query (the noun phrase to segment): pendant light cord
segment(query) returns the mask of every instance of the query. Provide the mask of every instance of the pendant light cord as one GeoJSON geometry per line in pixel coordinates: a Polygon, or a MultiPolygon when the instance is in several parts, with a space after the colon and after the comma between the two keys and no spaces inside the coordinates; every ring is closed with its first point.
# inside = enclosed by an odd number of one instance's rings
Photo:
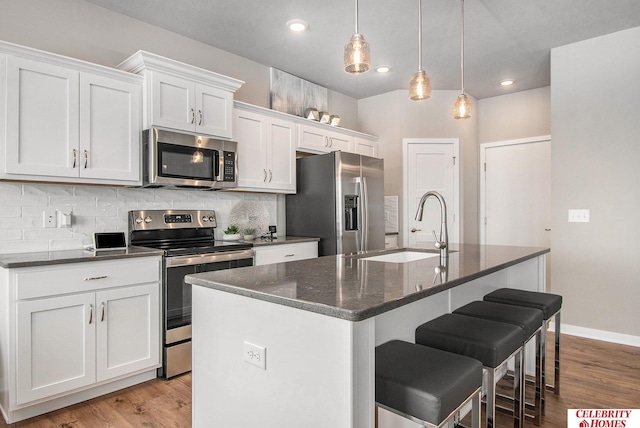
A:
{"type": "Polygon", "coordinates": [[[359,34],[358,29],[358,0],[355,0],[355,33],[353,34],[359,34]]]}
{"type": "Polygon", "coordinates": [[[464,0],[461,0],[461,82],[462,94],[464,94],[464,0]]]}
{"type": "Polygon", "coordinates": [[[419,29],[418,48],[418,52],[419,66],[418,68],[420,72],[422,69],[422,0],[419,0],[419,29]]]}

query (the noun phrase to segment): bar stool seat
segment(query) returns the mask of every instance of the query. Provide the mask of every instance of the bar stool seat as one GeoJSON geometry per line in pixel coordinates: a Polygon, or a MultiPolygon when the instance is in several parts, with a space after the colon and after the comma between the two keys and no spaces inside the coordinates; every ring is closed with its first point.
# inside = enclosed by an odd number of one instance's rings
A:
{"type": "Polygon", "coordinates": [[[474,427],[479,427],[480,411],[480,396],[482,381],[482,364],[474,359],[428,347],[397,340],[393,340],[378,346],[375,351],[375,398],[378,406],[422,424],[426,423],[435,426],[443,425],[453,418],[459,409],[472,400],[474,427]]]}
{"type": "Polygon", "coordinates": [[[550,293],[536,292],[507,288],[501,288],[490,293],[484,296],[483,300],[488,301],[513,305],[537,308],[543,312],[543,331],[541,336],[542,344],[541,358],[542,374],[541,410],[543,415],[545,414],[545,392],[547,388],[556,394],[560,394],[560,340],[561,318],[562,296],[550,293]],[[554,369],[554,384],[549,386],[546,382],[547,376],[546,358],[547,340],[546,336],[547,322],[554,318],[555,328],[554,369]]]}
{"type": "MultiPolygon", "coordinates": [[[[539,425],[541,414],[541,390],[542,386],[541,367],[542,360],[541,356],[542,346],[541,336],[543,317],[543,312],[538,309],[526,307],[486,301],[474,301],[455,310],[453,313],[463,315],[516,325],[522,328],[523,332],[523,346],[531,340],[535,338],[536,351],[535,366],[535,394],[533,404],[529,406],[534,412],[533,416],[535,425],[539,425]]],[[[526,354],[523,354],[523,367],[525,366],[526,354]]],[[[523,388],[526,388],[526,383],[523,383],[523,388]]]]}
{"type": "Polygon", "coordinates": [[[416,343],[427,346],[462,355],[479,360],[483,365],[488,374],[488,380],[485,385],[487,401],[486,426],[492,427],[495,420],[495,377],[498,369],[512,357],[515,357],[514,402],[513,414],[515,427],[521,426],[523,417],[522,398],[522,365],[523,329],[515,325],[457,314],[446,314],[420,325],[416,330],[415,335],[416,343]]]}

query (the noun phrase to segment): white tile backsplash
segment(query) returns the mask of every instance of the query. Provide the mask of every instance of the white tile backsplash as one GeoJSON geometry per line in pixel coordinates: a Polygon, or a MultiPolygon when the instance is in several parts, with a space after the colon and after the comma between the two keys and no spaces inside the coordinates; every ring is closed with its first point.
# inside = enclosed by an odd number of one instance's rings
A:
{"type": "Polygon", "coordinates": [[[270,216],[270,224],[277,224],[277,195],[236,192],[221,192],[132,188],[119,188],[100,186],[85,186],[50,184],[37,184],[0,182],[0,254],[71,249],[80,249],[91,244],[94,232],[122,231],[127,232],[128,224],[127,214],[130,210],[147,209],[212,209],[216,211],[218,225],[216,237],[221,238],[222,232],[228,225],[230,211],[235,204],[244,200],[258,201],[264,204],[270,216]],[[72,228],[43,228],[43,213],[45,209],[72,210],[72,228]]]}

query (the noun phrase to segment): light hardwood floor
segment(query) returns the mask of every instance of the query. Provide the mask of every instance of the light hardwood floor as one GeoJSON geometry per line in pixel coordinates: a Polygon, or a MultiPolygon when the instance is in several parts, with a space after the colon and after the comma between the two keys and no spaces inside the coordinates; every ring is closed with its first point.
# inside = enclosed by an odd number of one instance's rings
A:
{"type": "MultiPolygon", "coordinates": [[[[547,410],[541,424],[542,428],[566,427],[567,409],[578,408],[623,408],[640,409],[640,348],[609,343],[563,335],[561,339],[561,395],[547,394],[547,410]]],[[[82,428],[111,427],[117,428],[138,427],[176,427],[183,428],[191,426],[191,374],[167,381],[158,379],[44,415],[11,425],[17,428],[53,427],[64,428],[82,428]]],[[[506,416],[498,415],[496,426],[509,427],[509,420],[506,416]]],[[[535,427],[531,421],[526,421],[525,426],[535,427]]],[[[8,426],[1,420],[0,428],[8,426]]],[[[212,427],[210,428],[235,428],[235,427],[212,427]]]]}

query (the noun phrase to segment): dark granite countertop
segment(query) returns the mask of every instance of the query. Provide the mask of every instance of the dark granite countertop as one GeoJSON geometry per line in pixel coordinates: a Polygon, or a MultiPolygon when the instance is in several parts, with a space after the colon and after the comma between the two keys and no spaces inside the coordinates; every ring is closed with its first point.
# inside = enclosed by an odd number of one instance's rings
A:
{"type": "Polygon", "coordinates": [[[24,253],[6,254],[0,254],[0,267],[5,268],[19,268],[59,264],[108,260],[136,257],[145,257],[157,255],[161,256],[164,253],[160,250],[131,246],[126,249],[120,250],[95,251],[82,249],[24,253]]]}
{"type": "Polygon", "coordinates": [[[405,250],[423,252],[435,252],[430,249],[418,248],[385,250],[350,256],[338,255],[298,261],[204,273],[186,276],[186,282],[198,285],[352,321],[361,321],[434,294],[549,252],[548,248],[497,246],[486,246],[471,244],[452,245],[445,274],[441,273],[439,256],[405,263],[378,262],[362,258],[380,254],[388,254],[405,250]]]}
{"type": "Polygon", "coordinates": [[[321,238],[313,237],[306,237],[286,236],[282,236],[271,240],[264,240],[259,238],[255,240],[251,241],[244,241],[251,243],[255,247],[269,246],[274,245],[289,244],[293,244],[297,243],[319,241],[321,238]]]}

